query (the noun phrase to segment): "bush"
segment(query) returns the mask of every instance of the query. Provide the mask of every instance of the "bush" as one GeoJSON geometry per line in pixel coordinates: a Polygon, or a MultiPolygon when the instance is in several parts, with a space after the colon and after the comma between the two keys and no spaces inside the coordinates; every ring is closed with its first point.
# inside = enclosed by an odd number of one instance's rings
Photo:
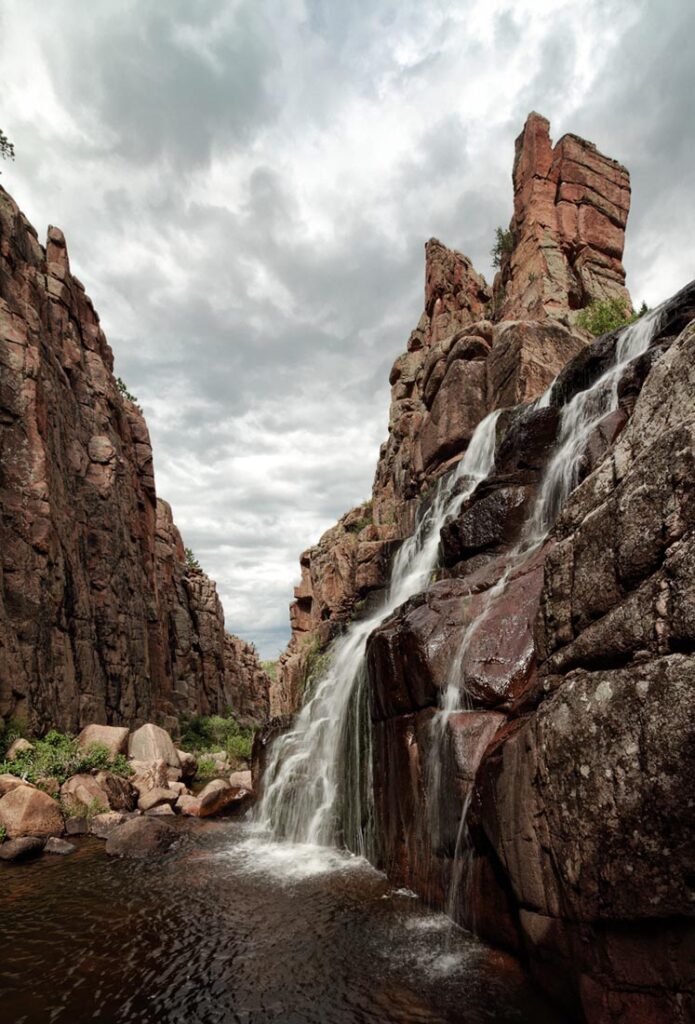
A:
{"type": "Polygon", "coordinates": [[[504,256],[512,253],[514,242],[512,231],[497,227],[495,232],[496,238],[495,243],[490,252],[492,260],[492,265],[497,268],[500,267],[504,256]]]}
{"type": "Polygon", "coordinates": [[[106,745],[94,743],[85,751],[81,749],[73,736],[52,730],[43,738],[32,740],[33,749],[22,753],[12,760],[0,762],[0,774],[8,773],[34,783],[43,778],[54,778],[61,784],[75,774],[86,773],[96,770],[107,770],[122,777],[127,777],[133,773],[125,755],[120,754],[112,759],[106,745]]]}
{"type": "Polygon", "coordinates": [[[0,826],[0,844],[4,842],[6,840],[7,836],[7,832],[5,826],[0,826]]]}
{"type": "Polygon", "coordinates": [[[606,300],[593,302],[579,313],[577,317],[577,324],[595,336],[599,336],[614,330],[629,323],[634,319],[626,302],[617,298],[611,298],[606,300]]]}
{"type": "MultiPolygon", "coordinates": [[[[180,745],[180,749],[198,755],[225,750],[230,760],[235,762],[246,761],[250,758],[253,739],[253,729],[245,728],[240,725],[230,711],[226,716],[217,715],[211,716],[197,716],[183,721],[180,745]]],[[[212,760],[199,756],[198,765],[198,776],[204,776],[206,770],[214,775],[214,761],[212,770],[208,768],[207,762],[212,760]]]]}

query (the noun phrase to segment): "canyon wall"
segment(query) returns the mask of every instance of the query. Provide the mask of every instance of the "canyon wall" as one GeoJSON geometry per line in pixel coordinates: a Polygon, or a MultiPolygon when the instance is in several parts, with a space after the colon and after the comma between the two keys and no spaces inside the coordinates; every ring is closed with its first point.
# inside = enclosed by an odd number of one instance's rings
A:
{"type": "Polygon", "coordinates": [[[91,722],[135,725],[152,718],[174,729],[181,714],[222,712],[238,706],[245,717],[266,718],[268,681],[253,653],[239,640],[225,636],[223,611],[211,579],[187,567],[182,543],[167,504],[157,499],[149,434],[140,408],[121,393],[113,373],[113,356],[89,297],[71,272],[65,240],[58,228],[49,228],[46,249],[9,195],[0,188],[0,697],[0,717],[21,716],[34,728],[76,729],[91,722]]]}
{"type": "Polygon", "coordinates": [[[628,172],[589,143],[570,135],[551,145],[547,120],[531,114],[517,142],[514,170],[514,217],[492,290],[464,257],[433,240],[426,245],[425,311],[391,374],[392,396],[388,439],[380,452],[371,504],[350,513],[302,557],[302,578],[292,610],[293,635],[273,698],[277,713],[294,711],[318,651],[376,600],[388,581],[391,553],[425,513],[437,480],[455,468],[483,416],[499,409],[494,469],[441,531],[440,568],[424,591],[405,603],[371,635],[367,650],[378,861],[395,883],[410,887],[494,943],[513,949],[527,961],[539,982],[575,1015],[596,1024],[686,1023],[695,1010],[692,982],[693,813],[690,786],[695,750],[688,713],[695,680],[695,589],[694,580],[695,283],[661,308],[646,350],[628,363],[615,384],[615,403],[582,440],[577,484],[562,507],[553,510],[554,526],[526,558],[517,555],[556,446],[566,404],[598,381],[615,360],[620,330],[594,341],[579,325],[578,313],[593,302],[610,300],[632,311],[621,260],[630,193],[628,172]],[[433,726],[446,687],[459,685],[459,709],[448,717],[442,740],[433,726]],[[358,575],[367,560],[374,572],[358,575]]]}

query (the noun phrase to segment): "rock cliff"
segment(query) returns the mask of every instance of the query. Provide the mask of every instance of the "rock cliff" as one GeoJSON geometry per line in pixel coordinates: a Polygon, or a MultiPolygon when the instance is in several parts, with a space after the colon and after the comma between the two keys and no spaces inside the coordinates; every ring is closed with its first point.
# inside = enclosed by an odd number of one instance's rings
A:
{"type": "Polygon", "coordinates": [[[113,356],[89,297],[71,270],[63,233],[49,227],[46,249],[8,194],[0,188],[0,503],[0,715],[24,717],[34,728],[76,729],[93,721],[132,725],[154,718],[171,727],[182,713],[211,713],[238,706],[245,717],[265,717],[268,681],[251,651],[240,641],[225,636],[223,612],[212,580],[187,568],[181,541],[167,504],[156,499],[151,444],[144,419],[137,405],[122,394],[113,375],[113,356]]]}
{"type": "Polygon", "coordinates": [[[690,964],[692,960],[693,803],[689,796],[695,749],[688,713],[695,680],[695,505],[691,496],[695,431],[695,282],[643,323],[643,346],[632,359],[623,355],[624,330],[593,340],[577,325],[577,311],[598,300],[615,300],[631,311],[621,260],[630,194],[628,171],[573,135],[551,146],[546,119],[532,113],[517,143],[514,171],[514,217],[493,290],[464,257],[431,240],[426,247],[425,312],[391,374],[392,397],[388,439],[381,451],[370,507],[351,513],[302,558],[302,580],[292,612],[293,636],[280,678],[295,672],[295,686],[275,692],[276,711],[293,711],[307,659],[377,597],[388,579],[391,553],[426,512],[435,483],[458,465],[481,418],[498,408],[494,469],[441,529],[440,568],[424,590],[401,606],[371,634],[367,649],[377,859],[396,883],[409,886],[485,937],[524,956],[539,981],[574,1013],[595,1024],[656,1021],[685,1023],[695,1011],[690,964]],[[570,487],[553,503],[548,474],[576,409],[571,400],[590,391],[598,410],[584,434],[577,428],[578,460],[570,487]],[[535,511],[545,494],[548,522],[532,544],[535,511]],[[444,691],[458,688],[458,710],[441,719],[444,691]],[[374,572],[367,578],[355,571],[369,551],[374,572]]]}

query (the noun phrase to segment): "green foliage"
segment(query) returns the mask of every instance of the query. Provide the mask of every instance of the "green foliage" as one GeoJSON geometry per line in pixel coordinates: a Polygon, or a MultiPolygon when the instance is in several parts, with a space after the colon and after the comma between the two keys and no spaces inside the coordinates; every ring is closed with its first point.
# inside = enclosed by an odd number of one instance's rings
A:
{"type": "Polygon", "coordinates": [[[128,390],[127,386],[124,381],[121,377],[117,377],[116,380],[117,389],[122,396],[133,403],[137,404],[137,400],[135,396],[128,390]]]}
{"type": "Polygon", "coordinates": [[[10,761],[0,762],[0,774],[11,774],[36,784],[40,779],[54,778],[61,784],[73,775],[98,770],[108,770],[117,775],[127,777],[132,774],[132,769],[124,755],[118,755],[112,759],[106,745],[94,743],[86,751],[81,749],[73,736],[52,730],[42,739],[32,739],[33,749],[19,754],[10,761]]]}
{"type": "Polygon", "coordinates": [[[15,154],[14,145],[9,140],[2,130],[0,130],[0,157],[3,159],[7,159],[14,160],[15,154]]]}
{"type": "Polygon", "coordinates": [[[261,662],[261,667],[272,681],[275,682],[277,678],[277,661],[270,660],[266,660],[261,662]]]}
{"type": "Polygon", "coordinates": [[[362,509],[362,514],[359,519],[345,527],[346,532],[356,534],[362,531],[367,526],[373,524],[373,504],[371,499],[363,504],[362,509]]]}
{"type": "MultiPolygon", "coordinates": [[[[237,763],[250,759],[254,730],[240,726],[230,710],[226,716],[217,715],[211,716],[196,716],[183,721],[180,745],[180,749],[200,755],[225,750],[230,760],[237,763]]],[[[214,760],[199,756],[198,765],[198,775],[204,777],[206,772],[215,775],[214,760]]]]}
{"type": "Polygon", "coordinates": [[[610,298],[606,300],[593,302],[579,313],[577,317],[577,324],[595,336],[599,336],[614,330],[631,322],[635,317],[631,316],[627,303],[617,298],[610,298]]]}
{"type": "Polygon", "coordinates": [[[490,252],[492,263],[494,267],[500,267],[504,256],[512,253],[514,242],[511,230],[506,230],[497,226],[495,234],[495,243],[490,252]]]}
{"type": "Polygon", "coordinates": [[[89,819],[99,814],[106,813],[109,811],[109,807],[97,798],[93,798],[86,806],[80,802],[75,800],[59,800],[60,808],[64,818],[74,818],[85,817],[89,819]]]}
{"type": "Polygon", "coordinates": [[[306,649],[304,665],[304,672],[303,689],[305,693],[311,686],[315,682],[324,676],[330,665],[332,654],[330,647],[325,648],[318,637],[314,637],[306,649]]]}
{"type": "Polygon", "coordinates": [[[7,836],[7,832],[5,826],[0,825],[0,844],[4,842],[6,840],[7,836]]]}
{"type": "Polygon", "coordinates": [[[26,737],[28,731],[25,723],[19,719],[13,718],[6,722],[0,719],[0,761],[4,761],[6,752],[14,741],[19,738],[26,737]]]}
{"type": "Polygon", "coordinates": [[[207,757],[203,757],[199,759],[196,773],[196,777],[202,779],[208,779],[214,777],[217,772],[217,763],[213,758],[207,757]]]}
{"type": "Polygon", "coordinates": [[[187,546],[184,551],[187,569],[190,572],[195,572],[197,573],[202,572],[202,568],[192,549],[187,546]]]}

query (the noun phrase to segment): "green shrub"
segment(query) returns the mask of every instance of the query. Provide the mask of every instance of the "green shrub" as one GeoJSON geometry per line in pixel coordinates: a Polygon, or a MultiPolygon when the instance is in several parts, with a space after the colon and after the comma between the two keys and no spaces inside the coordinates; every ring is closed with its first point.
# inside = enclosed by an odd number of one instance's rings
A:
{"type": "Polygon", "coordinates": [[[14,741],[19,738],[26,737],[28,731],[25,723],[21,719],[13,718],[6,722],[0,719],[0,761],[4,760],[6,752],[14,741]]]}
{"type": "Polygon", "coordinates": [[[202,757],[198,760],[198,764],[196,774],[197,777],[203,779],[211,778],[217,774],[217,763],[213,758],[207,757],[202,757]]]}
{"type": "Polygon", "coordinates": [[[495,234],[495,243],[490,252],[492,260],[492,265],[497,268],[500,267],[504,256],[512,253],[514,242],[512,231],[497,227],[495,234]]]}
{"type": "Polygon", "coordinates": [[[27,781],[34,783],[43,778],[54,778],[61,784],[75,774],[86,773],[96,770],[108,770],[117,775],[127,777],[132,774],[132,769],[123,754],[111,759],[107,746],[97,743],[93,744],[85,751],[81,749],[73,736],[50,730],[43,739],[32,739],[33,749],[22,753],[10,761],[5,760],[0,763],[0,774],[7,773],[23,778],[27,781]]]}
{"type": "Polygon", "coordinates": [[[135,396],[128,390],[127,386],[124,381],[121,377],[116,377],[116,385],[119,392],[123,397],[137,405],[137,400],[135,396]]]}
{"type": "Polygon", "coordinates": [[[7,832],[5,826],[0,825],[0,844],[4,842],[6,840],[7,836],[7,832]]]}
{"type": "MultiPolygon", "coordinates": [[[[246,761],[250,757],[254,733],[253,729],[242,727],[230,711],[226,716],[217,715],[209,716],[197,716],[183,720],[180,744],[180,749],[200,755],[224,750],[232,762],[246,761]]],[[[199,756],[197,775],[204,777],[206,771],[210,774],[215,774],[214,761],[199,756]],[[212,769],[206,763],[211,761],[212,769]]]]}
{"type": "Polygon", "coordinates": [[[610,298],[606,300],[592,302],[577,315],[577,323],[580,327],[597,337],[614,330],[629,323],[634,319],[626,302],[617,298],[610,298]]]}

